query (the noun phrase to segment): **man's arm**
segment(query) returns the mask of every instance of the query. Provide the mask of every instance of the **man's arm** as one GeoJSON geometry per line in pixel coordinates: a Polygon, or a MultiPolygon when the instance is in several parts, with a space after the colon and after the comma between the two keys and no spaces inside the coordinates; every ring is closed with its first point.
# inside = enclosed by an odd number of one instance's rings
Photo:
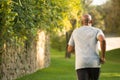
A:
{"type": "Polygon", "coordinates": [[[100,61],[103,65],[105,62],[105,57],[106,45],[106,41],[103,35],[99,35],[98,38],[98,39],[100,43],[101,53],[100,61]]]}
{"type": "Polygon", "coordinates": [[[74,51],[74,47],[69,45],[68,44],[67,51],[69,53],[70,53],[74,51]]]}

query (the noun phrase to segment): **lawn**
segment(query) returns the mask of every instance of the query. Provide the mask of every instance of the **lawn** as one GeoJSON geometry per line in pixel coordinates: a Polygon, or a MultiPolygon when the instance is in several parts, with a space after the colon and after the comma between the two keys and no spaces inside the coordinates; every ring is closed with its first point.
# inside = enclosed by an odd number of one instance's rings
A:
{"type": "MultiPolygon", "coordinates": [[[[49,67],[41,70],[39,70],[36,72],[32,74],[24,76],[24,77],[17,79],[18,80],[77,80],[76,75],[76,73],[74,69],[74,58],[75,58],[73,54],[71,58],[72,59],[65,59],[64,54],[65,56],[65,52],[62,51],[62,52],[55,50],[51,50],[51,63],[49,67]]],[[[100,80],[120,80],[120,49],[116,49],[114,50],[108,51],[107,54],[107,60],[106,64],[102,65],[101,73],[100,78],[100,80]]]]}

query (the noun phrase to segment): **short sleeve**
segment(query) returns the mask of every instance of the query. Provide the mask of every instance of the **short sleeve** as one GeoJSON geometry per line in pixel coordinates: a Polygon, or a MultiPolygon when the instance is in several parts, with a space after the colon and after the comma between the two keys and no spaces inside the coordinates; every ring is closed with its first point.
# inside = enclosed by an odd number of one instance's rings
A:
{"type": "Polygon", "coordinates": [[[97,32],[97,40],[99,36],[102,35],[105,39],[105,36],[102,30],[99,29],[97,32]]]}
{"type": "Polygon", "coordinates": [[[73,34],[73,32],[69,40],[68,45],[72,46],[76,45],[74,43],[73,34]]]}

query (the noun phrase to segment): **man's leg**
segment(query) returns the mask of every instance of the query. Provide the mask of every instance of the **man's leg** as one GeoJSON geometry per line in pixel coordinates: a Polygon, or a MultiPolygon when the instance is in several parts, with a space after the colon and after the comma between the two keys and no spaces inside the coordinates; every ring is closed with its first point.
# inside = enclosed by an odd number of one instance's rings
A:
{"type": "Polygon", "coordinates": [[[87,68],[83,69],[78,69],[77,72],[78,80],[89,80],[88,77],[88,73],[86,69],[87,68]]]}
{"type": "Polygon", "coordinates": [[[99,79],[100,69],[101,68],[88,68],[88,70],[89,80],[98,80],[99,79]]]}

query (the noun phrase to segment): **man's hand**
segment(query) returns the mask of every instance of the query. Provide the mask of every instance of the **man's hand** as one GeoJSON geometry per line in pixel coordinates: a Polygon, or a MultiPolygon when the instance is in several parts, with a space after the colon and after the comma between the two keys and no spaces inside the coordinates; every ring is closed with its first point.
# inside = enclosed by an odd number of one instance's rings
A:
{"type": "Polygon", "coordinates": [[[105,63],[106,59],[104,58],[100,58],[100,63],[103,64],[105,63]]]}
{"type": "Polygon", "coordinates": [[[68,44],[67,51],[69,53],[70,53],[74,51],[74,47],[69,45],[68,44]]]}

